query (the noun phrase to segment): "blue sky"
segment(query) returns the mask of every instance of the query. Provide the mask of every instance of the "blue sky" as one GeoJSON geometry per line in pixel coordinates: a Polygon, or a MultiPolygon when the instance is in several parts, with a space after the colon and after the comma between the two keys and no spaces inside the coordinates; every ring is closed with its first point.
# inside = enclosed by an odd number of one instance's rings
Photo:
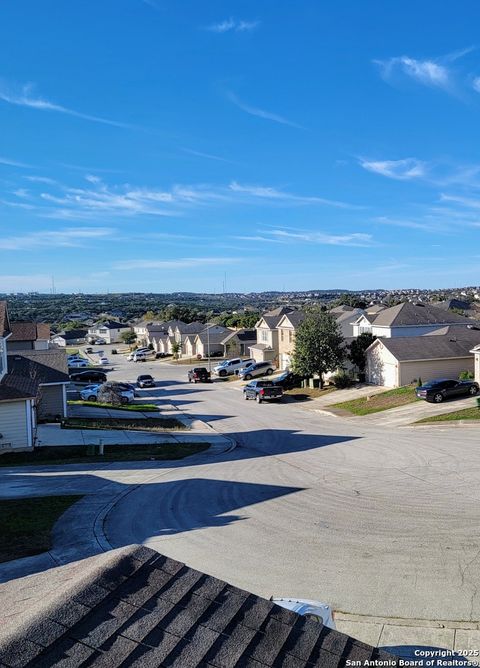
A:
{"type": "Polygon", "coordinates": [[[0,291],[49,291],[53,274],[58,292],[153,291],[220,291],[226,274],[228,291],[245,291],[345,288],[443,287],[480,284],[480,36],[480,5],[475,1],[421,1],[213,0],[205,2],[174,0],[20,0],[0,3],[0,291]]]}

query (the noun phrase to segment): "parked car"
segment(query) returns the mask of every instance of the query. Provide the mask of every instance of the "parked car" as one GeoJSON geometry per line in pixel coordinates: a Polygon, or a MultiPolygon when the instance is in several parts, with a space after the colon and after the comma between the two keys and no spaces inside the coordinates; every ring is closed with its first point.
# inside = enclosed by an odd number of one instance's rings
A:
{"type": "Polygon", "coordinates": [[[211,382],[211,374],[206,368],[202,367],[197,367],[188,371],[188,381],[193,383],[202,382],[211,382]]]}
{"type": "Polygon", "coordinates": [[[86,359],[72,359],[74,360],[69,360],[67,361],[68,367],[73,368],[82,368],[87,367],[89,363],[86,359]]]}
{"type": "Polygon", "coordinates": [[[144,351],[137,351],[134,356],[133,359],[134,362],[146,362],[148,357],[148,353],[144,351]]]}
{"type": "Polygon", "coordinates": [[[80,396],[82,400],[87,401],[96,401],[97,397],[98,389],[101,386],[98,384],[93,384],[87,386],[80,391],[80,396]]]}
{"type": "Polygon", "coordinates": [[[102,338],[98,338],[94,340],[94,344],[97,345],[104,345],[106,344],[106,340],[102,338]]]}
{"type": "Polygon", "coordinates": [[[331,629],[335,630],[336,627],[333,616],[333,612],[330,606],[326,604],[317,601],[304,599],[280,598],[273,598],[269,599],[274,603],[282,607],[295,612],[313,621],[318,622],[331,629]]]}
{"type": "Polygon", "coordinates": [[[85,348],[85,352],[89,354],[91,354],[93,352],[93,348],[89,346],[85,348]]]}
{"type": "Polygon", "coordinates": [[[245,380],[249,380],[255,377],[274,374],[275,368],[271,362],[258,362],[243,369],[239,371],[238,375],[241,379],[245,380]]]}
{"type": "Polygon", "coordinates": [[[137,387],[142,388],[155,387],[155,381],[153,377],[151,375],[147,374],[142,374],[144,375],[139,375],[137,378],[137,387]]]}
{"type": "Polygon", "coordinates": [[[104,372],[93,370],[74,372],[69,373],[71,382],[102,383],[107,381],[107,377],[104,372]]]}
{"type": "Polygon", "coordinates": [[[291,389],[295,387],[300,387],[303,377],[293,373],[289,371],[286,371],[272,379],[273,384],[279,386],[283,388],[283,390],[291,389]]]}
{"type": "Polygon", "coordinates": [[[155,355],[155,359],[159,359],[171,356],[169,353],[159,352],[158,351],[155,355]]]}
{"type": "MultiPolygon", "coordinates": [[[[84,388],[80,393],[81,398],[84,400],[93,401],[97,401],[98,397],[98,393],[102,385],[101,384],[97,385],[93,385],[88,388],[84,388]]],[[[122,384],[118,384],[118,392],[120,395],[121,403],[127,404],[133,402],[134,398],[134,391],[130,389],[123,389],[122,384]]]]}
{"type": "Polygon", "coordinates": [[[129,353],[127,357],[128,362],[129,361],[134,361],[135,355],[139,353],[146,353],[150,352],[150,348],[137,348],[129,353]]]}
{"type": "Polygon", "coordinates": [[[107,357],[106,357],[103,356],[99,358],[99,364],[102,365],[109,365],[110,363],[107,357]]]}
{"type": "Polygon", "coordinates": [[[219,377],[223,377],[234,374],[237,370],[241,370],[246,366],[250,364],[255,363],[255,360],[251,358],[244,360],[240,358],[233,358],[235,359],[226,360],[215,366],[213,370],[219,377]]]}
{"type": "Polygon", "coordinates": [[[440,403],[447,399],[462,396],[475,396],[479,391],[479,386],[478,382],[467,380],[440,379],[427,382],[421,386],[416,388],[415,392],[417,397],[435,403],[440,403]]]}
{"type": "Polygon", "coordinates": [[[280,401],[283,395],[283,389],[280,387],[273,384],[272,381],[258,380],[254,380],[243,388],[243,395],[245,400],[253,399],[260,403],[264,401],[280,401]]]}

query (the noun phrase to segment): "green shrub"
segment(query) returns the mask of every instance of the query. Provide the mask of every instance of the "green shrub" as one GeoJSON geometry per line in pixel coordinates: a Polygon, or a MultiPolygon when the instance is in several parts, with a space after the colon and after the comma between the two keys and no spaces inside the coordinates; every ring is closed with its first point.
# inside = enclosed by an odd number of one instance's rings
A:
{"type": "Polygon", "coordinates": [[[423,381],[422,381],[421,377],[419,377],[417,383],[417,387],[419,387],[423,385],[423,381]]]}
{"type": "Polygon", "coordinates": [[[341,389],[349,387],[351,383],[351,379],[347,373],[343,372],[340,372],[331,378],[332,381],[337,388],[341,389]]]}
{"type": "Polygon", "coordinates": [[[473,380],[474,378],[474,373],[470,371],[462,371],[459,375],[459,379],[462,380],[473,380]]]}

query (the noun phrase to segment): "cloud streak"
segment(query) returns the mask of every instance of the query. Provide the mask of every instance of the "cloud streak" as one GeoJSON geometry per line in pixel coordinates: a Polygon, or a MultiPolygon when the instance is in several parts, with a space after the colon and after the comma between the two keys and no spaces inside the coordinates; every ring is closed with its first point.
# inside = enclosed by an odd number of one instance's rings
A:
{"type": "Polygon", "coordinates": [[[75,117],[94,122],[121,128],[130,128],[130,125],[101,117],[80,112],[52,102],[44,98],[33,95],[33,84],[24,84],[21,89],[16,91],[7,86],[5,82],[0,82],[0,100],[13,105],[30,108],[42,111],[62,113],[75,117]]]}
{"type": "Polygon", "coordinates": [[[257,28],[261,22],[257,21],[251,21],[239,20],[232,18],[230,18],[206,27],[206,30],[219,34],[222,34],[230,32],[242,33],[249,32],[257,28]]]}
{"type": "Polygon", "coordinates": [[[67,228],[59,230],[45,230],[21,236],[17,236],[5,237],[0,239],[0,250],[18,251],[33,250],[38,248],[53,247],[76,247],[83,246],[86,241],[99,239],[112,236],[115,230],[109,228],[101,228],[78,227],[74,228],[67,228]]]}
{"type": "Polygon", "coordinates": [[[219,266],[239,262],[239,258],[225,257],[198,257],[196,258],[189,257],[167,260],[158,260],[134,259],[121,261],[114,263],[113,268],[123,270],[148,269],[166,269],[193,268],[207,266],[219,266]]]}
{"type": "Polygon", "coordinates": [[[251,105],[242,101],[233,91],[227,91],[227,99],[244,112],[250,115],[274,122],[280,124],[285,125],[299,129],[305,129],[300,125],[291,121],[283,116],[251,105]]]}
{"type": "Polygon", "coordinates": [[[414,158],[406,158],[408,159],[393,160],[373,161],[364,159],[360,159],[360,163],[361,167],[368,171],[390,178],[398,180],[411,180],[425,177],[427,172],[426,163],[414,158]]]}

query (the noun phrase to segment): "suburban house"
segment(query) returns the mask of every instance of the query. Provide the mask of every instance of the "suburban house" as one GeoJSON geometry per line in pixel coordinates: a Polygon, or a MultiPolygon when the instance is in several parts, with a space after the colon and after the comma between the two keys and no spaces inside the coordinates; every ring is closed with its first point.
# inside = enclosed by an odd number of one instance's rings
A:
{"type": "Polygon", "coordinates": [[[15,350],[48,350],[50,342],[50,326],[44,323],[26,322],[18,322],[10,322],[11,335],[8,341],[8,346],[9,352],[15,350]]]}
{"type": "Polygon", "coordinates": [[[162,332],[167,330],[165,323],[157,322],[146,321],[142,321],[133,325],[132,328],[133,332],[135,333],[137,338],[136,340],[137,344],[145,345],[149,345],[150,343],[149,339],[151,335],[157,332],[162,332]]]}
{"type": "Polygon", "coordinates": [[[0,452],[31,449],[34,445],[37,417],[62,416],[66,414],[66,397],[65,386],[69,381],[65,353],[57,350],[14,350],[9,354],[9,339],[12,335],[6,301],[0,301],[0,452]]]}
{"type": "Polygon", "coordinates": [[[476,382],[480,383],[480,343],[474,347],[470,352],[474,355],[474,375],[476,382]]]}
{"type": "Polygon", "coordinates": [[[235,357],[240,356],[248,356],[250,352],[249,348],[257,342],[257,334],[256,330],[238,329],[240,330],[230,331],[221,342],[224,348],[224,354],[226,355],[235,357]]]}
{"type": "Polygon", "coordinates": [[[255,327],[257,334],[257,342],[249,347],[251,356],[256,362],[277,360],[279,354],[278,343],[278,324],[284,315],[291,312],[293,310],[286,307],[280,307],[264,314],[256,324],[255,327]]]}
{"type": "Polygon", "coordinates": [[[107,344],[116,343],[122,340],[120,337],[123,332],[130,331],[131,327],[127,324],[125,324],[111,320],[107,320],[103,322],[98,322],[88,329],[88,338],[99,338],[104,339],[107,344]]]}
{"type": "Polygon", "coordinates": [[[288,369],[291,363],[291,358],[294,348],[295,332],[298,327],[305,318],[305,314],[300,311],[293,311],[282,316],[277,326],[278,332],[278,365],[281,370],[288,369]]]}
{"type": "Polygon", "coordinates": [[[207,328],[195,336],[194,343],[194,354],[207,358],[210,354],[224,354],[224,348],[223,341],[231,332],[231,330],[225,327],[218,325],[214,325],[207,328]]]}
{"type": "Polygon", "coordinates": [[[476,321],[439,307],[417,303],[404,302],[395,306],[384,309],[375,315],[363,314],[353,321],[353,336],[358,336],[363,333],[368,332],[377,337],[412,337],[427,334],[446,326],[459,327],[478,324],[476,321]]]}
{"type": "Polygon", "coordinates": [[[332,310],[330,312],[335,318],[337,324],[342,334],[345,339],[349,339],[354,337],[354,325],[352,319],[356,317],[360,317],[364,313],[362,309],[354,309],[351,311],[336,313],[332,310]]]}
{"type": "Polygon", "coordinates": [[[198,334],[205,328],[205,324],[200,322],[194,322],[190,323],[178,322],[176,326],[169,328],[169,334],[173,334],[176,343],[180,344],[181,347],[178,355],[182,356],[187,354],[186,350],[187,338],[189,335],[194,337],[198,334]]]}
{"type": "Polygon", "coordinates": [[[63,347],[76,345],[80,345],[85,343],[85,338],[88,332],[84,329],[72,329],[65,332],[62,332],[53,336],[52,341],[56,346],[63,347]]]}
{"type": "Polygon", "coordinates": [[[63,350],[27,351],[29,350],[9,352],[9,340],[7,344],[8,373],[13,376],[29,380],[33,380],[37,388],[36,397],[36,417],[40,420],[56,419],[67,415],[67,404],[66,387],[70,382],[68,371],[66,356],[63,350]]]}
{"type": "Polygon", "coordinates": [[[480,330],[455,327],[450,327],[440,329],[440,333],[431,333],[423,336],[387,337],[376,339],[366,351],[366,376],[367,382],[388,387],[397,387],[410,384],[421,379],[423,382],[441,378],[457,378],[462,371],[473,372],[475,363],[480,373],[480,330]],[[475,347],[479,350],[478,358],[474,362],[475,347]]]}
{"type": "Polygon", "coordinates": [[[148,345],[152,345],[155,352],[166,354],[171,354],[171,346],[175,338],[169,336],[168,332],[161,331],[159,332],[149,332],[147,340],[148,345]]]}

